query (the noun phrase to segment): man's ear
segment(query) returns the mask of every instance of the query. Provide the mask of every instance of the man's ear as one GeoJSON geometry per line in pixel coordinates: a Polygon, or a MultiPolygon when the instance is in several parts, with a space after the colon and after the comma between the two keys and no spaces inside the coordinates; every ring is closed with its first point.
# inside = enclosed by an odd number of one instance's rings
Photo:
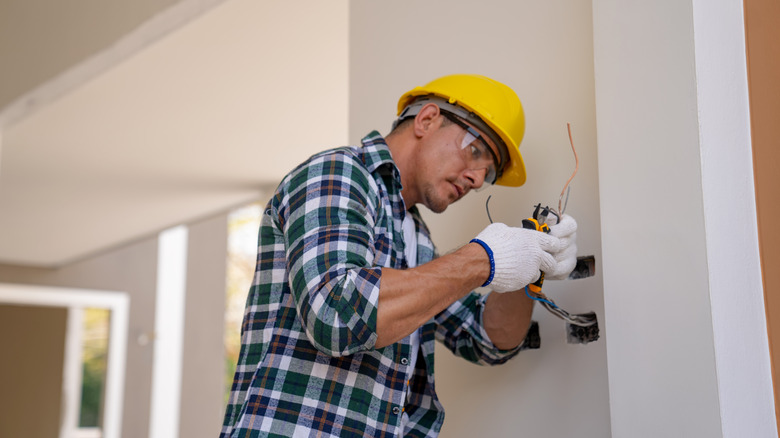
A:
{"type": "Polygon", "coordinates": [[[417,137],[422,137],[433,130],[437,128],[440,123],[439,119],[440,113],[439,107],[434,103],[428,103],[421,108],[414,120],[414,132],[417,137]]]}

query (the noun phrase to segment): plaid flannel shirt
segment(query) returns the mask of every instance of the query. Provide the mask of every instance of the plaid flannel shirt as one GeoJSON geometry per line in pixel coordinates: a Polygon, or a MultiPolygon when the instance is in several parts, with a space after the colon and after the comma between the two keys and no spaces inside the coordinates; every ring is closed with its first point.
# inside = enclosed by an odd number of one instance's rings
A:
{"type": "Polygon", "coordinates": [[[401,196],[401,179],[384,139],[375,131],[362,140],[363,147],[344,147],[316,154],[285,177],[266,207],[259,234],[259,247],[256,272],[247,300],[242,330],[242,347],[220,437],[255,437],[402,436],[426,437],[438,435],[445,412],[434,391],[434,339],[438,339],[458,356],[479,364],[501,364],[527,346],[504,351],[494,347],[480,322],[486,297],[473,291],[422,326],[417,368],[409,370],[410,338],[376,350],[377,306],[383,267],[406,269],[402,223],[405,214],[413,214],[418,240],[418,266],[433,259],[435,250],[424,222],[414,207],[407,212],[401,196]],[[400,430],[403,411],[410,421],[400,430]]]}

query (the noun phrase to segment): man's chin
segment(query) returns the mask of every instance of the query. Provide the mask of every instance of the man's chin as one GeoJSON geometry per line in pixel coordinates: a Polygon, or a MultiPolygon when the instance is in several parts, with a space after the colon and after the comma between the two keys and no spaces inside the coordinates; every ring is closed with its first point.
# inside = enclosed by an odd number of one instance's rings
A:
{"type": "Polygon", "coordinates": [[[429,210],[435,213],[440,213],[444,212],[449,205],[449,202],[443,202],[440,200],[435,200],[428,198],[424,204],[429,210]]]}
{"type": "Polygon", "coordinates": [[[434,213],[441,213],[445,211],[448,206],[448,205],[441,206],[440,204],[434,204],[426,203],[425,205],[428,209],[429,210],[434,213]]]}
{"type": "Polygon", "coordinates": [[[445,211],[448,206],[458,201],[461,198],[455,197],[453,200],[451,197],[443,196],[436,196],[436,193],[430,191],[425,193],[424,200],[423,204],[431,211],[435,213],[441,213],[445,211]]]}
{"type": "Polygon", "coordinates": [[[460,200],[457,198],[451,201],[449,200],[437,200],[434,202],[428,202],[424,205],[431,211],[435,213],[442,213],[452,204],[460,200]]]}

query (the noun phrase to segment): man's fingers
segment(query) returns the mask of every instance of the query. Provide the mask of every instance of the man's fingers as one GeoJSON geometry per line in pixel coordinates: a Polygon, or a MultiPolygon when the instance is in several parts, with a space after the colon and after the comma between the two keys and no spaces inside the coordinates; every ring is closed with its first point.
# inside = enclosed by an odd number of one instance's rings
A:
{"type": "Polygon", "coordinates": [[[557,265],[554,272],[550,273],[546,278],[553,280],[559,280],[566,279],[576,266],[577,260],[576,255],[577,249],[576,245],[572,245],[558,253],[554,255],[557,265]]]}
{"type": "Polygon", "coordinates": [[[561,251],[566,247],[568,242],[563,239],[543,233],[538,233],[537,239],[539,243],[540,248],[544,251],[548,253],[556,253],[561,251]]]}
{"type": "Polygon", "coordinates": [[[577,223],[572,217],[568,215],[564,215],[559,223],[550,227],[550,234],[554,236],[559,238],[566,237],[573,234],[577,231],[577,223]]]}
{"type": "Polygon", "coordinates": [[[557,263],[555,259],[552,255],[548,253],[543,251],[541,254],[541,258],[540,269],[546,273],[551,273],[556,271],[557,267],[557,263]]]}

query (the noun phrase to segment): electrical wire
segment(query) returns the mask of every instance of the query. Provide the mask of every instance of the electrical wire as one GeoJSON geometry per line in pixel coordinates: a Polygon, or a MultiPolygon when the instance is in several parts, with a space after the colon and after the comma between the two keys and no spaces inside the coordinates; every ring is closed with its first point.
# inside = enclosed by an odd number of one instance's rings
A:
{"type": "Polygon", "coordinates": [[[587,315],[572,315],[563,309],[559,307],[550,307],[547,303],[543,302],[541,304],[549,311],[556,316],[570,324],[582,327],[587,327],[595,325],[597,323],[597,319],[593,316],[587,315]]]}
{"type": "MultiPolygon", "coordinates": [[[[562,217],[568,204],[569,195],[571,190],[570,184],[578,171],[579,165],[579,161],[577,152],[573,142],[570,123],[567,122],[567,129],[571,147],[572,149],[575,160],[575,168],[572,174],[565,184],[560,195],[558,205],[558,212],[553,211],[558,217],[559,222],[562,217]],[[565,193],[566,197],[564,202],[563,198],[565,193]]],[[[485,205],[488,218],[491,225],[493,222],[489,209],[489,202],[492,196],[493,195],[489,195],[486,200],[486,204],[485,205]]]]}
{"type": "Polygon", "coordinates": [[[487,198],[485,206],[486,208],[487,214],[490,224],[493,224],[493,221],[490,214],[489,207],[489,202],[492,196],[493,195],[489,195],[487,198]]]}
{"type": "Polygon", "coordinates": [[[561,194],[559,198],[558,209],[559,217],[563,216],[567,203],[568,203],[569,193],[568,189],[570,189],[569,185],[578,171],[579,163],[578,156],[573,141],[571,130],[570,123],[567,122],[567,128],[571,146],[575,159],[575,169],[570,178],[568,179],[563,188],[561,194]],[[562,208],[562,203],[564,192],[566,195],[566,202],[562,208]]]}
{"type": "Polygon", "coordinates": [[[536,294],[532,295],[529,291],[529,287],[526,286],[525,291],[528,298],[537,301],[551,313],[557,317],[573,325],[584,327],[589,327],[595,325],[597,322],[595,315],[583,314],[578,314],[572,315],[562,308],[556,305],[555,302],[548,298],[543,294],[536,294]]]}
{"type": "Polygon", "coordinates": [[[555,303],[547,299],[537,296],[530,295],[529,288],[526,284],[525,290],[527,297],[535,301],[538,301],[544,303],[542,304],[547,304],[556,308],[558,307],[555,303]]]}

